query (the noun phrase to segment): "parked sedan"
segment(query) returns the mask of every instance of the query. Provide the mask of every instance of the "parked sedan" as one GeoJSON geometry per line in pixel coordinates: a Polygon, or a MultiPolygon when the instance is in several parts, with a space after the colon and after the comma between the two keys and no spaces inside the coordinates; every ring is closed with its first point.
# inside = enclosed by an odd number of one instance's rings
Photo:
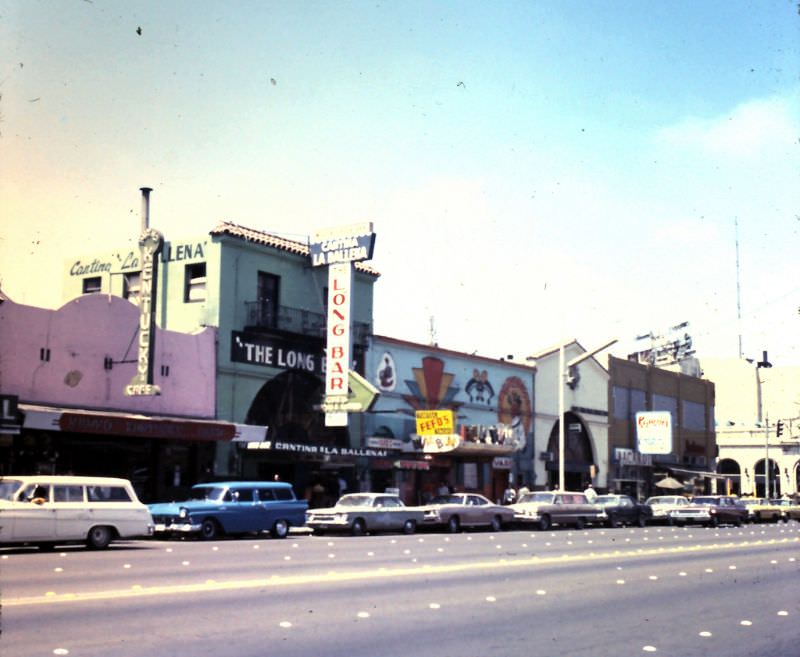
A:
{"type": "Polygon", "coordinates": [[[204,539],[213,539],[223,534],[240,534],[269,531],[274,538],[286,538],[291,526],[300,526],[304,524],[307,501],[296,499],[291,485],[283,482],[216,482],[194,485],[190,492],[189,499],[184,501],[149,505],[155,524],[155,534],[174,535],[196,535],[204,539]]]}
{"type": "Polygon", "coordinates": [[[511,508],[495,504],[482,495],[470,493],[455,493],[436,497],[428,504],[423,507],[424,515],[424,526],[445,527],[452,533],[458,532],[461,528],[470,527],[488,527],[495,531],[499,531],[514,519],[514,512],[511,508]]]}
{"type": "Polygon", "coordinates": [[[419,508],[406,507],[397,495],[374,493],[347,494],[339,499],[334,507],[313,509],[306,512],[306,525],[318,534],[335,531],[352,533],[354,535],[363,535],[370,532],[387,531],[399,531],[412,535],[423,522],[424,512],[419,508]]]}
{"type": "Polygon", "coordinates": [[[533,524],[540,530],[548,530],[553,524],[566,525],[572,525],[581,530],[587,523],[599,523],[605,521],[605,515],[600,507],[590,503],[584,493],[578,492],[542,492],[533,492],[523,495],[517,503],[509,506],[515,512],[514,521],[523,524],[533,524]]]}
{"type": "Polygon", "coordinates": [[[654,496],[647,499],[645,503],[651,510],[651,522],[661,522],[672,523],[671,512],[677,509],[687,506],[689,503],[689,499],[680,495],[666,495],[662,496],[654,496]]]}
{"type": "Polygon", "coordinates": [[[606,524],[610,527],[618,527],[622,525],[637,525],[643,528],[651,518],[652,514],[651,508],[645,504],[639,503],[629,496],[625,495],[609,494],[611,495],[599,495],[594,503],[601,506],[606,515],[606,524]]]}
{"type": "Polygon", "coordinates": [[[782,513],[781,508],[772,501],[765,498],[751,497],[744,497],[739,500],[746,507],[748,514],[748,521],[754,523],[773,522],[777,522],[782,519],[782,513]]]}
{"type": "Polygon", "coordinates": [[[747,510],[735,496],[699,496],[692,499],[690,504],[671,512],[670,517],[676,525],[683,525],[689,523],[701,524],[709,526],[715,526],[725,523],[741,526],[747,519],[747,510]]]}
{"type": "Polygon", "coordinates": [[[800,505],[787,498],[773,499],[771,502],[777,506],[781,511],[781,518],[785,523],[792,519],[800,521],[800,505]]]}

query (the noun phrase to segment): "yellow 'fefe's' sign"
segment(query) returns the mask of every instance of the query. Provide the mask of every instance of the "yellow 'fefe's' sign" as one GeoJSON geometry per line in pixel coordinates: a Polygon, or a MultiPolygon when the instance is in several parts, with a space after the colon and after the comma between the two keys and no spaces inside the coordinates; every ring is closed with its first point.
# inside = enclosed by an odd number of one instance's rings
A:
{"type": "Polygon", "coordinates": [[[417,434],[422,436],[429,435],[442,435],[454,433],[454,423],[453,412],[450,410],[424,410],[415,412],[417,434]]]}

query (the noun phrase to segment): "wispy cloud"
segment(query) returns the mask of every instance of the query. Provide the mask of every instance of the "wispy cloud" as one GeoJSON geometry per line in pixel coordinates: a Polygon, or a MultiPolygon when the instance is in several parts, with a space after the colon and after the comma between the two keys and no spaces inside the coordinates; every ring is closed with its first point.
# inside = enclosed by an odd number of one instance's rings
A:
{"type": "Polygon", "coordinates": [[[729,112],[717,117],[707,118],[690,117],[674,125],[663,128],[656,134],[656,142],[661,145],[699,151],[708,157],[719,159],[747,159],[760,157],[766,154],[783,151],[791,147],[797,148],[797,141],[800,136],[800,112],[798,108],[797,98],[774,97],[754,100],[738,105],[729,112]]]}

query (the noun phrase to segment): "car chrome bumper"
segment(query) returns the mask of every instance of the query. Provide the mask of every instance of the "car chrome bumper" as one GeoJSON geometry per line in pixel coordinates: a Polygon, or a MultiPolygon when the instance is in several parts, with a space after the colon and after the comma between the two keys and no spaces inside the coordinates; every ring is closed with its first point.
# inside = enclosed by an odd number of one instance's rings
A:
{"type": "Polygon", "coordinates": [[[178,534],[199,533],[202,526],[201,524],[194,524],[190,522],[180,522],[178,523],[173,523],[168,525],[160,523],[157,523],[154,527],[154,533],[157,534],[162,533],[171,534],[169,533],[178,534]]]}

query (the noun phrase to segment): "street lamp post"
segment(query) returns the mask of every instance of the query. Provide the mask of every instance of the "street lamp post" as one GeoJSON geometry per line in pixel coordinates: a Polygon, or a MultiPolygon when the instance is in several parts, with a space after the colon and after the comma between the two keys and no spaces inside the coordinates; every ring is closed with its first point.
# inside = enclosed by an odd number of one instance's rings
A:
{"type": "MultiPolygon", "coordinates": [[[[759,422],[762,418],[762,410],[765,405],[763,400],[762,381],[759,372],[760,368],[771,368],[772,365],[768,358],[767,350],[762,352],[762,360],[756,363],[757,386],[758,404],[758,416],[759,422]]],[[[769,456],[769,415],[767,410],[764,417],[765,427],[765,451],[764,474],[764,497],[769,498],[770,477],[769,456]]]]}

